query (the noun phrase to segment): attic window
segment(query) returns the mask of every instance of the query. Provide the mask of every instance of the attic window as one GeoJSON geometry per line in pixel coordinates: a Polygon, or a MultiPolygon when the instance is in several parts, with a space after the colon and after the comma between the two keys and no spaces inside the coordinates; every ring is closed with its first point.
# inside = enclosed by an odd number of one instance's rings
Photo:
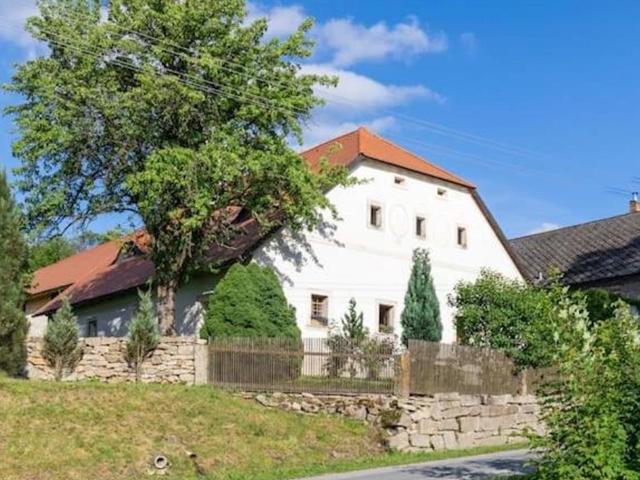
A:
{"type": "Polygon", "coordinates": [[[447,194],[447,190],[446,189],[442,187],[438,187],[437,190],[437,196],[440,198],[446,198],[447,194]]]}
{"type": "Polygon", "coordinates": [[[463,248],[467,248],[468,242],[467,234],[467,230],[465,227],[459,226],[457,228],[457,245],[463,248]]]}
{"type": "Polygon", "coordinates": [[[400,176],[395,176],[394,179],[394,184],[398,186],[403,186],[405,183],[405,178],[400,176]]]}
{"type": "Polygon", "coordinates": [[[311,297],[311,326],[327,326],[328,322],[328,296],[324,295],[312,294],[311,297]]]}
{"type": "Polygon", "coordinates": [[[422,239],[426,238],[426,220],[424,217],[420,216],[416,216],[415,223],[415,233],[417,237],[422,239]]]}

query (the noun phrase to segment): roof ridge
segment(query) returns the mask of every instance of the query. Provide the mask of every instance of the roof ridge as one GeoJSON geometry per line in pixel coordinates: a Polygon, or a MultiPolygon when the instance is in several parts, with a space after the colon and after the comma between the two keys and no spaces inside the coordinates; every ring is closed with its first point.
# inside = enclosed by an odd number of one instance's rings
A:
{"type": "Polygon", "coordinates": [[[463,178],[453,173],[434,163],[430,160],[421,156],[394,142],[380,135],[370,131],[365,127],[360,127],[360,130],[376,139],[402,151],[405,153],[422,161],[444,174],[448,175],[456,179],[461,183],[473,189],[477,189],[475,185],[463,178]]]}
{"type": "Polygon", "coordinates": [[[509,242],[538,236],[544,236],[551,235],[560,231],[575,229],[585,226],[604,222],[625,217],[629,217],[638,214],[639,218],[640,218],[639,212],[629,212],[599,219],[590,220],[576,224],[559,227],[554,229],[543,232],[533,233],[511,238],[509,242]]]}

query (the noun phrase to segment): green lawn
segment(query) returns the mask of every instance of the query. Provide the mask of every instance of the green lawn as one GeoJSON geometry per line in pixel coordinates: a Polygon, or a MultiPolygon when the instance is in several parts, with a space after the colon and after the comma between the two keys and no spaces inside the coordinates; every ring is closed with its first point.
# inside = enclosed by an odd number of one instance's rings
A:
{"type": "Polygon", "coordinates": [[[148,478],[147,468],[154,453],[163,452],[171,461],[170,474],[161,478],[175,480],[205,479],[210,480],[274,480],[321,473],[415,462],[474,453],[485,453],[496,449],[477,449],[472,451],[431,454],[410,454],[386,453],[379,445],[379,433],[361,423],[335,417],[305,415],[266,409],[256,403],[210,387],[188,387],[184,386],[80,383],[61,383],[0,379],[0,478],[4,480],[32,479],[43,480],[67,480],[97,478],[104,480],[148,478]],[[185,452],[194,452],[197,456],[193,461],[185,452]]]}

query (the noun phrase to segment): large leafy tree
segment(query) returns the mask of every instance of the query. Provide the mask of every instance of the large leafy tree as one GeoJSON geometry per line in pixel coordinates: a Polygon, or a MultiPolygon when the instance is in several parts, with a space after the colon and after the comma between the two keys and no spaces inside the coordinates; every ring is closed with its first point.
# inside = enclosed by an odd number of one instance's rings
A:
{"type": "Polygon", "coordinates": [[[26,261],[26,246],[20,231],[20,221],[4,171],[0,170],[0,370],[12,375],[21,374],[26,358],[25,338],[27,334],[28,324],[22,308],[26,261]]]}
{"type": "Polygon", "coordinates": [[[439,342],[442,337],[442,324],[440,318],[440,309],[431,273],[431,268],[428,251],[418,248],[413,252],[413,264],[410,278],[405,296],[403,312],[401,316],[402,334],[402,341],[406,346],[411,339],[439,342]]]}
{"type": "Polygon", "coordinates": [[[297,229],[315,227],[322,219],[320,211],[333,211],[323,192],[332,185],[349,183],[346,172],[323,161],[313,173],[289,145],[292,138],[302,141],[302,127],[321,100],[314,95],[314,86],[334,84],[334,78],[301,74],[299,62],[312,54],[312,43],[306,36],[313,23],[308,19],[288,39],[266,38],[267,22],[264,18],[248,24],[244,0],[110,0],[105,19],[98,0],[41,0],[41,16],[30,19],[27,26],[34,36],[48,44],[51,54],[19,65],[8,90],[23,95],[24,102],[7,110],[14,115],[20,136],[14,145],[14,154],[22,160],[18,183],[24,194],[29,226],[50,233],[85,224],[103,213],[129,213],[141,218],[150,235],[159,299],[158,314],[162,333],[173,332],[176,290],[206,258],[207,247],[229,243],[239,232],[230,225],[229,206],[255,218],[265,230],[281,224],[297,229]]]}

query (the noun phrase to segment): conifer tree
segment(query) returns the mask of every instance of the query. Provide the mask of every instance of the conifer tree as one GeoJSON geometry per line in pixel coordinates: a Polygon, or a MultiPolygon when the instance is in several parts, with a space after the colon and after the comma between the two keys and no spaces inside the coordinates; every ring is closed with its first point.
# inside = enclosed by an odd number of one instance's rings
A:
{"type": "Polygon", "coordinates": [[[25,340],[28,329],[28,323],[22,308],[26,263],[26,245],[20,231],[20,219],[4,171],[0,171],[0,369],[10,375],[17,375],[23,372],[26,356],[25,340]]]}
{"type": "Polygon", "coordinates": [[[77,323],[77,319],[73,312],[69,301],[65,298],[60,308],[54,315],[52,319],[49,323],[43,339],[44,343],[42,353],[49,366],[54,369],[54,377],[56,381],[61,380],[66,370],[73,370],[82,356],[82,350],[79,344],[79,333],[77,323]]]}
{"type": "Polygon", "coordinates": [[[142,364],[158,346],[160,336],[157,322],[155,316],[152,297],[150,288],[148,291],[138,291],[139,301],[137,310],[129,325],[129,330],[126,347],[126,358],[130,365],[134,367],[137,383],[141,378],[142,364]]]}
{"type": "Polygon", "coordinates": [[[363,324],[363,313],[357,311],[356,306],[357,308],[356,300],[352,297],[349,302],[349,307],[342,319],[342,335],[353,345],[359,345],[366,338],[368,333],[363,324]]]}
{"type": "Polygon", "coordinates": [[[442,337],[442,328],[439,305],[431,274],[431,268],[428,251],[418,248],[413,252],[413,267],[405,296],[404,309],[400,319],[403,330],[402,341],[407,346],[409,339],[439,342],[442,337]]]}

